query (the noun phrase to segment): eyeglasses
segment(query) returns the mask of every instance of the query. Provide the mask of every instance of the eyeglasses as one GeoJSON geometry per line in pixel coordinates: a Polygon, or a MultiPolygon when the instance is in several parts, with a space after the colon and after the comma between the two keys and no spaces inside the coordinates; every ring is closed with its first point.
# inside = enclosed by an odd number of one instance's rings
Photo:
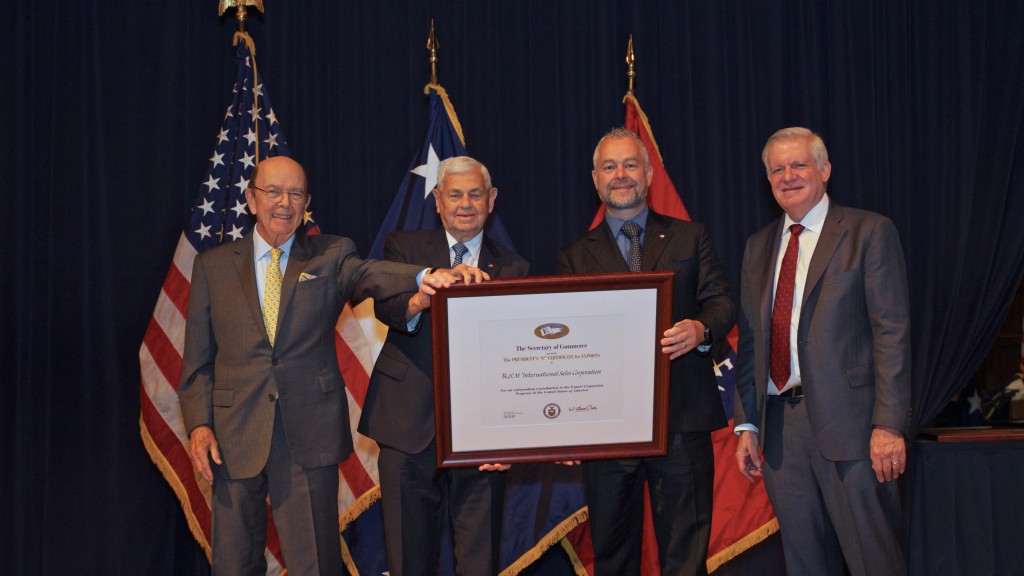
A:
{"type": "Polygon", "coordinates": [[[307,194],[304,192],[293,191],[289,192],[285,192],[274,189],[266,190],[253,185],[252,188],[264,193],[269,201],[273,202],[277,202],[282,196],[286,194],[290,203],[301,203],[307,198],[307,194]]]}

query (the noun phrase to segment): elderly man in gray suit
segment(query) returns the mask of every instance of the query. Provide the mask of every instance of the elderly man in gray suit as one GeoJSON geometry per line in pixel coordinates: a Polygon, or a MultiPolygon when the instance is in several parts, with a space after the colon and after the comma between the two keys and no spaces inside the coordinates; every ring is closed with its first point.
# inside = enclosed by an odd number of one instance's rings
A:
{"type": "MultiPolygon", "coordinates": [[[[259,164],[246,191],[248,207],[257,220],[254,234],[200,253],[194,260],[179,394],[186,429],[190,435],[190,457],[197,473],[212,484],[212,571],[219,576],[265,574],[266,504],[268,496],[289,575],[336,575],[342,573],[337,506],[339,472],[337,465],[353,451],[345,388],[335,351],[335,324],[346,300],[359,301],[367,297],[386,298],[417,290],[416,279],[424,267],[360,259],[351,240],[339,236],[295,234],[310,203],[304,168],[288,157],[272,157],[259,164]]],[[[464,266],[456,271],[439,270],[424,274],[418,291],[428,297],[435,287],[448,286],[460,275],[479,281],[484,274],[464,266]]]]}
{"type": "Polygon", "coordinates": [[[777,514],[789,576],[843,575],[843,559],[854,576],[906,575],[905,559],[900,543],[900,506],[896,480],[906,467],[905,435],[910,423],[910,320],[906,271],[898,234],[891,220],[875,213],[840,206],[825,193],[831,169],[823,139],[806,128],[786,128],[773,134],[761,154],[775,198],[786,214],[748,238],[741,271],[741,308],[735,410],[736,433],[740,435],[736,457],[740,472],[751,481],[763,475],[768,494],[777,514]]]}

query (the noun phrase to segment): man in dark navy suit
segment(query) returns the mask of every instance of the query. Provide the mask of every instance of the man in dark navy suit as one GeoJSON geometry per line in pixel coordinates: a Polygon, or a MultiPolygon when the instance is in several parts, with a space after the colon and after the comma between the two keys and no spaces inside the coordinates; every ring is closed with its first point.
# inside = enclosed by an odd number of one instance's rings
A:
{"type": "MultiPolygon", "coordinates": [[[[376,440],[380,447],[379,464],[388,564],[392,576],[436,575],[443,514],[448,516],[452,529],[456,573],[471,576],[497,574],[504,484],[504,465],[485,465],[478,468],[439,470],[436,466],[433,361],[429,296],[407,294],[375,302],[375,315],[391,329],[374,367],[358,431],[376,440]]],[[[492,277],[525,276],[530,265],[511,249],[486,236],[482,230],[498,196],[485,165],[469,157],[454,157],[440,164],[434,195],[443,228],[434,229],[391,233],[384,244],[386,260],[434,268],[447,268],[454,263],[475,265],[492,277]]]]}

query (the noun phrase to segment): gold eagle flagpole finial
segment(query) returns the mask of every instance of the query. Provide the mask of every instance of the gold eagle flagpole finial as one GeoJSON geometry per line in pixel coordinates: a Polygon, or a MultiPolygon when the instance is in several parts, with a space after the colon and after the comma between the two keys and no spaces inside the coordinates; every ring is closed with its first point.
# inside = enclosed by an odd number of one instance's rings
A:
{"type": "Polygon", "coordinates": [[[628,70],[627,74],[628,78],[628,89],[627,96],[634,96],[635,64],[635,57],[633,47],[633,41],[632,36],[630,33],[625,60],[628,66],[628,70]]]}
{"type": "Polygon", "coordinates": [[[218,0],[218,16],[223,16],[226,10],[232,8],[236,8],[236,18],[238,22],[238,26],[239,32],[245,32],[245,22],[247,15],[247,11],[246,6],[253,6],[262,13],[264,11],[263,4],[263,0],[218,0]]]}
{"type": "Polygon", "coordinates": [[[437,64],[438,60],[437,51],[439,48],[439,44],[436,38],[433,19],[431,19],[430,29],[426,47],[430,52],[429,60],[431,68],[430,84],[437,84],[437,64]]]}

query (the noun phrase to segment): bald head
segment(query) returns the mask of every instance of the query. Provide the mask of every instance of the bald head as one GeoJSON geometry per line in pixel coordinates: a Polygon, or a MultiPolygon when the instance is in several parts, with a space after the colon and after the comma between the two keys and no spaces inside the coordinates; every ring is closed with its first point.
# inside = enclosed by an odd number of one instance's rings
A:
{"type": "Polygon", "coordinates": [[[294,233],[302,222],[310,201],[306,188],[306,174],[301,165],[292,159],[284,156],[277,156],[261,161],[254,170],[245,194],[250,212],[255,216],[257,232],[272,246],[279,246],[288,240],[294,233]]]}

